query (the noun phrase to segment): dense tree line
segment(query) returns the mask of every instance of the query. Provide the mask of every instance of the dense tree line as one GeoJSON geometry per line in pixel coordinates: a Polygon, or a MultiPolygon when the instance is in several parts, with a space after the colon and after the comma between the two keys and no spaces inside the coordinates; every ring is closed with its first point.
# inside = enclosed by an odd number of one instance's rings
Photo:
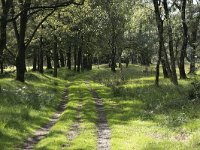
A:
{"type": "Polygon", "coordinates": [[[200,9],[199,2],[194,0],[177,0],[173,1],[165,0],[135,0],[137,1],[127,0],[63,0],[56,1],[40,0],[35,1],[29,0],[2,0],[0,4],[0,63],[1,73],[3,73],[5,66],[10,65],[16,66],[16,80],[23,82],[25,81],[24,76],[28,62],[32,62],[32,70],[44,73],[44,66],[48,69],[53,69],[53,75],[57,78],[57,68],[62,67],[79,72],[92,69],[92,64],[98,64],[105,63],[109,64],[111,71],[115,72],[118,65],[122,70],[122,61],[128,68],[129,61],[143,65],[148,66],[153,63],[156,63],[156,85],[159,85],[159,80],[160,66],[162,66],[162,70],[165,78],[169,78],[176,85],[178,85],[176,66],[178,66],[181,79],[187,79],[187,73],[184,66],[186,62],[190,64],[190,69],[189,73],[195,73],[196,67],[196,62],[198,58],[200,9]]]}

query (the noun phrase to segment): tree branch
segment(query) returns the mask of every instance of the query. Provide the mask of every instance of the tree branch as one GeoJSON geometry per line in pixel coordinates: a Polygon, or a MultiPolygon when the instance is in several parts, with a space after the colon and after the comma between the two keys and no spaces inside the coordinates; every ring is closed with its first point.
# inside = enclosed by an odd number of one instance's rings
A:
{"type": "Polygon", "coordinates": [[[24,11],[28,11],[38,9],[45,9],[43,10],[55,9],[63,7],[66,7],[72,4],[75,5],[80,6],[78,5],[83,5],[85,0],[82,0],[78,3],[73,0],[68,0],[70,1],[66,2],[50,6],[37,6],[29,7],[28,9],[24,9],[22,10],[12,18],[7,20],[7,22],[10,22],[14,20],[12,19],[16,20],[24,11]]]}
{"type": "Polygon", "coordinates": [[[47,18],[53,14],[56,10],[55,8],[54,11],[53,9],[50,13],[46,15],[36,27],[29,39],[26,43],[26,49],[28,47],[36,33],[38,29],[47,18]]]}

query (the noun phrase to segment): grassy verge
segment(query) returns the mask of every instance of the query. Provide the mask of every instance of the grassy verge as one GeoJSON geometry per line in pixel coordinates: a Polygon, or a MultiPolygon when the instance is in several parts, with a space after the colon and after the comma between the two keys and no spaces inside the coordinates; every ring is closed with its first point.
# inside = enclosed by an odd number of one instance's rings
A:
{"type": "Polygon", "coordinates": [[[143,67],[135,65],[125,69],[121,72],[113,73],[105,66],[98,69],[96,68],[92,71],[78,74],[72,71],[67,71],[64,69],[59,69],[59,78],[54,78],[50,75],[51,71],[46,72],[45,76],[37,73],[28,72],[26,75],[27,82],[24,84],[14,81],[12,76],[0,80],[1,89],[0,96],[0,145],[1,149],[13,149],[20,144],[37,129],[48,121],[48,118],[52,115],[62,98],[65,86],[68,80],[72,83],[69,90],[69,97],[66,109],[59,120],[51,130],[49,135],[37,144],[36,149],[80,149],[91,150],[96,149],[97,140],[96,131],[96,112],[95,103],[84,81],[93,81],[92,86],[104,100],[105,109],[109,125],[111,129],[112,135],[111,143],[114,150],[126,149],[147,150],[169,150],[175,150],[200,149],[200,104],[199,100],[189,99],[189,93],[191,89],[194,76],[187,80],[179,80],[180,85],[177,87],[172,85],[169,80],[161,78],[159,88],[154,86],[154,77],[152,73],[142,73],[143,67]],[[67,134],[74,121],[77,112],[75,111],[80,100],[82,104],[81,114],[80,135],[70,142],[68,141],[67,134]],[[64,147],[62,146],[69,143],[70,147],[64,147]]]}
{"type": "Polygon", "coordinates": [[[78,104],[78,101],[80,101],[79,94],[79,90],[78,85],[73,83],[69,88],[69,93],[67,101],[67,106],[65,110],[58,121],[51,129],[49,134],[42,140],[36,145],[36,149],[48,149],[48,150],[52,149],[52,150],[56,149],[60,149],[65,145],[66,145],[68,141],[67,137],[67,133],[72,125],[74,121],[77,111],[76,113],[76,109],[78,104]]]}
{"type": "Polygon", "coordinates": [[[49,117],[52,115],[59,103],[63,95],[63,91],[66,83],[67,82],[59,78],[57,80],[49,75],[42,75],[35,73],[30,72],[25,75],[27,80],[25,84],[15,81],[12,76],[6,78],[0,79],[1,90],[0,95],[0,145],[1,149],[14,149],[19,145],[39,127],[47,122],[49,117]]]}
{"type": "Polygon", "coordinates": [[[173,86],[168,80],[161,79],[161,86],[158,88],[154,86],[154,77],[151,75],[143,75],[138,66],[124,70],[125,80],[121,80],[121,74],[117,73],[113,77],[112,73],[106,72],[101,72],[92,78],[103,84],[94,83],[93,86],[104,100],[105,108],[109,124],[112,132],[112,149],[123,149],[129,150],[133,149],[140,150],[153,150],[157,149],[164,150],[175,150],[200,149],[199,136],[200,138],[200,109],[199,111],[200,104],[199,102],[188,99],[189,92],[191,88],[191,79],[184,81],[180,79],[180,85],[177,87],[173,86]]]}

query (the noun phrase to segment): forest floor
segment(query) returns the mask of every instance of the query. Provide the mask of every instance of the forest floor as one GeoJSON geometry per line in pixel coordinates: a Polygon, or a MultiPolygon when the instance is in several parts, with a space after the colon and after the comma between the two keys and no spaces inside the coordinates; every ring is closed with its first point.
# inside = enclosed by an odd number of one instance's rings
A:
{"type": "Polygon", "coordinates": [[[45,75],[40,75],[39,73],[29,72],[25,75],[27,80],[25,84],[14,81],[14,75],[7,75],[0,79],[1,90],[0,95],[0,149],[27,149],[50,150],[73,149],[91,150],[98,149],[107,150],[111,149],[116,150],[177,150],[200,149],[200,102],[197,100],[192,100],[188,97],[192,87],[192,82],[200,76],[191,76],[186,80],[179,80],[179,86],[172,85],[168,79],[161,78],[159,88],[154,86],[154,76],[152,71],[145,73],[141,71],[145,68],[138,65],[132,65],[128,68],[124,68],[122,74],[118,69],[117,73],[112,73],[106,65],[102,65],[99,70],[96,66],[92,71],[90,71],[79,74],[72,71],[67,71],[63,68],[58,70],[59,77],[54,79],[51,75],[51,71],[45,71],[45,75]]]}

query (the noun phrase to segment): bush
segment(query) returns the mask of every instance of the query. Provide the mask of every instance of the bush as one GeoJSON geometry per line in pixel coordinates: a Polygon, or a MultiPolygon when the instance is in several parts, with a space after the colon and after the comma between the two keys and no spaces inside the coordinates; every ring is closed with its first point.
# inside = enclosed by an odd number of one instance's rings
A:
{"type": "Polygon", "coordinates": [[[192,100],[200,100],[200,81],[195,80],[192,84],[193,86],[192,90],[189,92],[189,98],[192,100]]]}

